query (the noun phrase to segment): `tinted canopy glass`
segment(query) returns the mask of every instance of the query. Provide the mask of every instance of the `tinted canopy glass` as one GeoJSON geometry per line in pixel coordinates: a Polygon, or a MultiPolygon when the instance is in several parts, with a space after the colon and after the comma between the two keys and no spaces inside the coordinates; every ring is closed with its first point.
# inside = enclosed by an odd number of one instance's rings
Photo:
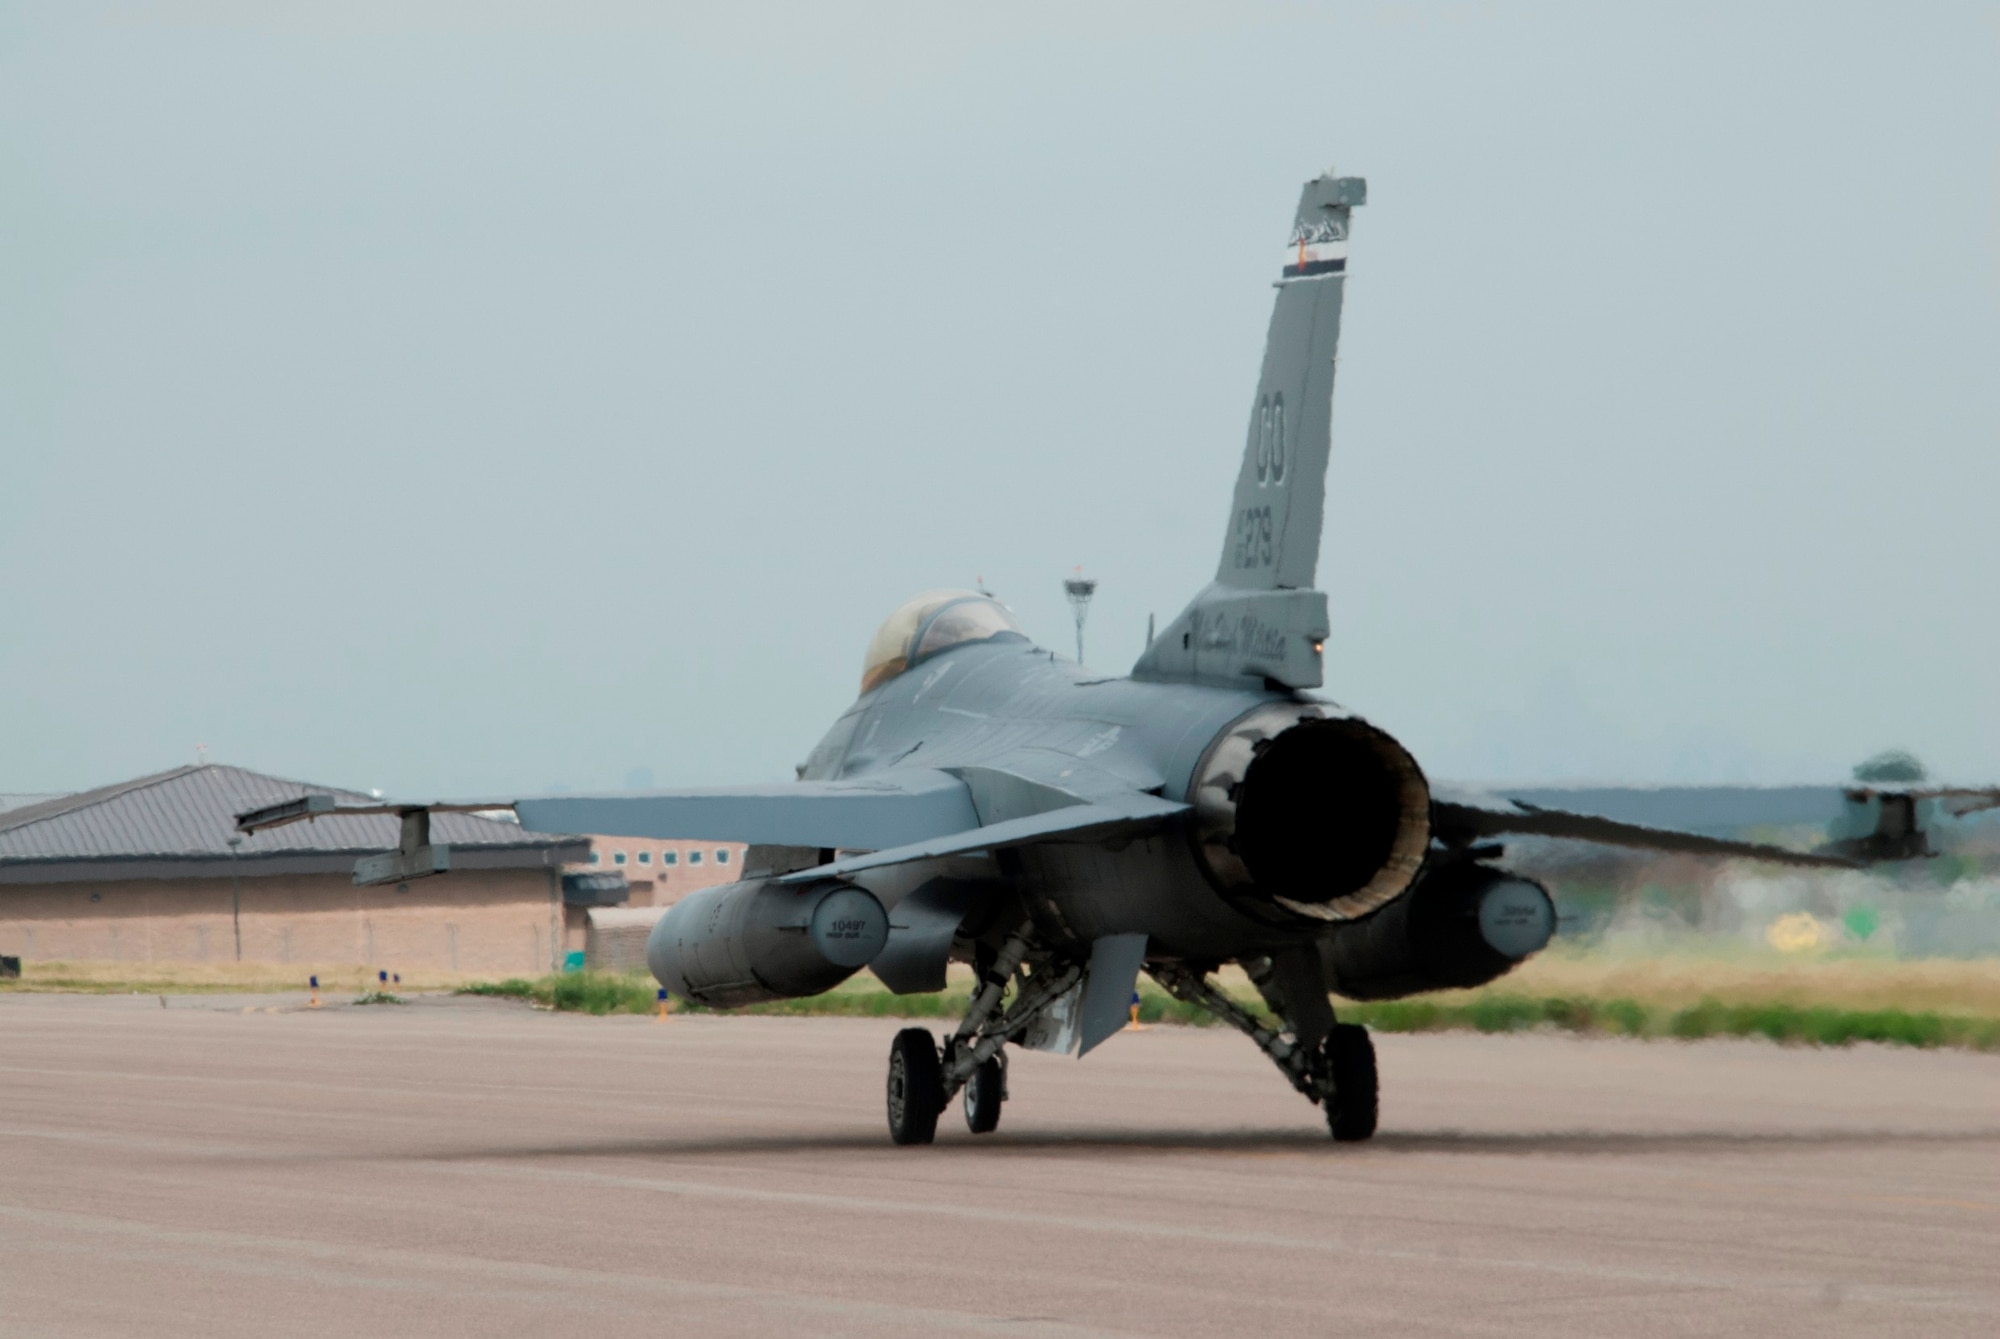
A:
{"type": "Polygon", "coordinates": [[[860,691],[867,692],[927,658],[953,646],[1007,634],[1022,635],[1011,614],[995,600],[971,591],[929,591],[908,601],[887,618],[868,645],[860,691]]]}

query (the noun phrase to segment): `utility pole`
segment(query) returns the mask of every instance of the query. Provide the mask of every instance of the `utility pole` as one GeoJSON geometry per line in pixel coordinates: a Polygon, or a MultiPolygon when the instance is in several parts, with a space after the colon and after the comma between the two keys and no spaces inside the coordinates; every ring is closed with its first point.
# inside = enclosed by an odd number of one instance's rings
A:
{"type": "Polygon", "coordinates": [[[561,938],[565,919],[562,900],[561,871],[553,859],[553,848],[543,850],[543,859],[547,870],[550,898],[550,972],[555,973],[562,971],[563,959],[563,949],[561,938]]]}
{"type": "Polygon", "coordinates": [[[1096,580],[1082,577],[1080,565],[1075,569],[1076,575],[1064,581],[1064,590],[1072,608],[1075,622],[1077,647],[1077,662],[1081,665],[1083,661],[1083,631],[1089,605],[1098,584],[1096,580]]]}
{"type": "Polygon", "coordinates": [[[240,921],[240,879],[238,871],[237,859],[243,838],[239,835],[232,835],[227,840],[231,856],[232,902],[232,921],[235,951],[235,961],[240,963],[242,959],[240,921]]]}

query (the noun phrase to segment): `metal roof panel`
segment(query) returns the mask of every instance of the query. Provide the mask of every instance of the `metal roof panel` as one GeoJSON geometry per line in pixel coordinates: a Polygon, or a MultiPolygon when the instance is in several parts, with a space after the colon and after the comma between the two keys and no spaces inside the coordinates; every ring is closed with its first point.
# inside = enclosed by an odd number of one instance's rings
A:
{"type": "MultiPolygon", "coordinates": [[[[361,804],[370,798],[357,792],[304,784],[220,763],[180,768],[0,813],[0,861],[207,856],[229,858],[238,812],[313,792],[361,804]]],[[[367,854],[396,847],[401,827],[394,815],[332,816],[244,836],[236,851],[240,857],[300,853],[367,854]]],[[[464,847],[538,849],[557,845],[554,836],[526,831],[517,824],[468,814],[437,814],[432,821],[433,841],[464,847]]]]}

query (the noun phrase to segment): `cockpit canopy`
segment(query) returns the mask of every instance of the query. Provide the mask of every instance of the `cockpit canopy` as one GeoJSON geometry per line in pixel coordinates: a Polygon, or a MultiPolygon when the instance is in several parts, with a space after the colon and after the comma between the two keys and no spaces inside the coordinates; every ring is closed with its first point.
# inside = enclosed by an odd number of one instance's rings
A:
{"type": "Polygon", "coordinates": [[[898,608],[880,627],[867,648],[861,685],[863,694],[939,652],[953,646],[1007,635],[1024,636],[1010,613],[993,598],[972,591],[946,590],[921,593],[898,608]]]}

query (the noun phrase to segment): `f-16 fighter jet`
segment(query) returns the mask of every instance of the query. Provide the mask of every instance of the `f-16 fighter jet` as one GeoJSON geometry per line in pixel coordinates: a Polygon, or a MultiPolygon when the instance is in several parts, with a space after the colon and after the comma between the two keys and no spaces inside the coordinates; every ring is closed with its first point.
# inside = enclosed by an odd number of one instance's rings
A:
{"type": "Polygon", "coordinates": [[[338,811],[402,813],[402,847],[361,862],[356,882],[392,882],[444,871],[449,853],[428,841],[431,812],[509,806],[534,830],[748,842],[742,881],[698,891],[665,911],[648,941],[649,968],[674,995],[719,1008],[820,994],[866,968],[898,994],[942,990],[950,962],[970,964],[976,983],[965,1015],[945,1037],[914,1026],[894,1036],[887,1062],[887,1122],[896,1144],[927,1144],[954,1097],[975,1134],[995,1130],[1007,1096],[1007,1045],[1086,1055],[1121,1029],[1139,973],[1246,1033],[1301,1095],[1322,1107],[1335,1140],[1365,1140],[1377,1129],[1377,1067],[1367,1030],[1338,1020],[1330,998],[1379,999],[1491,981],[1546,945],[1556,920],[1545,889],[1505,868],[1500,838],[1515,833],[1800,864],[1851,865],[1850,854],[1813,854],[1432,790],[1417,760],[1387,732],[1319,695],[1328,601],[1313,585],[1322,529],[1333,388],[1352,216],[1367,198],[1363,179],[1326,174],[1306,183],[1275,267],[1276,299],[1214,577],[1121,677],[1097,674],[1031,641],[1001,602],[975,591],[930,591],[897,608],[868,643],[856,700],[816,745],[793,784],[615,795],[352,806],[315,794],[239,817],[246,831],[338,811]],[[1240,964],[1270,1013],[1247,1010],[1212,979],[1224,964],[1240,964]]]}

